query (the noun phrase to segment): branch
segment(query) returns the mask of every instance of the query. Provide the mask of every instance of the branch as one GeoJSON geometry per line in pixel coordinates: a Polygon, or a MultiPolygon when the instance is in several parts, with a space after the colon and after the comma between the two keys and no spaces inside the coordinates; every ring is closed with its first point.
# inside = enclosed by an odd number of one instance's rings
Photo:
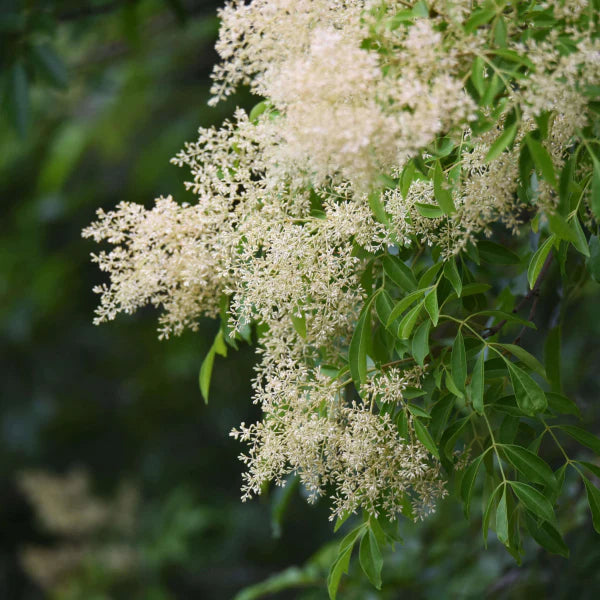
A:
{"type": "MultiPolygon", "coordinates": [[[[516,314],[533,298],[532,306],[528,317],[530,321],[534,319],[539,297],[539,290],[544,279],[550,267],[553,256],[552,251],[550,251],[536,280],[532,288],[512,311],[513,314],[516,314]]],[[[482,335],[485,339],[498,333],[507,322],[506,318],[490,329],[482,335]]],[[[525,328],[524,326],[513,343],[517,344],[524,332],[525,328]]]]}

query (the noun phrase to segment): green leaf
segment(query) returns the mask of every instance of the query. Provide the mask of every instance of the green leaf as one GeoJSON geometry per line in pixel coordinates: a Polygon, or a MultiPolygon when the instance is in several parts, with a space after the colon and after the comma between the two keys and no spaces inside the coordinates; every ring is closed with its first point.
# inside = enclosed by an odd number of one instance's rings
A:
{"type": "Polygon", "coordinates": [[[572,243],[573,245],[580,253],[588,258],[590,257],[590,251],[587,240],[584,233],[580,223],[577,215],[576,214],[571,224],[572,230],[574,231],[576,239],[572,243]]]}
{"type": "Polygon", "coordinates": [[[427,419],[431,419],[431,415],[425,411],[425,410],[418,406],[414,404],[409,403],[408,402],[407,407],[410,413],[414,416],[423,418],[427,419]]]}
{"type": "Polygon", "coordinates": [[[525,65],[531,70],[535,70],[535,66],[528,57],[517,52],[513,50],[507,49],[499,48],[493,50],[494,54],[501,57],[514,62],[525,65]]]}
{"type": "Polygon", "coordinates": [[[381,589],[382,582],[381,577],[381,572],[383,564],[383,560],[376,537],[370,528],[367,533],[361,540],[359,550],[359,559],[362,569],[376,589],[381,589]]]}
{"type": "Polygon", "coordinates": [[[383,259],[383,265],[385,274],[400,288],[409,293],[414,291],[417,287],[417,281],[410,268],[401,261],[390,256],[385,256],[383,259]]]}
{"type": "Polygon", "coordinates": [[[386,290],[382,290],[377,296],[375,303],[376,312],[379,319],[382,324],[387,327],[389,317],[392,311],[393,307],[393,302],[390,296],[386,290]]]}
{"type": "Polygon", "coordinates": [[[358,538],[364,534],[366,530],[366,524],[362,523],[346,534],[339,544],[338,555],[340,555],[350,547],[351,549],[358,538]]]}
{"type": "Polygon", "coordinates": [[[496,158],[507,148],[512,144],[516,136],[518,128],[518,123],[514,121],[514,123],[505,128],[502,134],[494,141],[485,157],[485,162],[490,162],[496,158]]]}
{"type": "Polygon", "coordinates": [[[420,299],[424,294],[426,290],[424,289],[419,289],[409,294],[403,298],[395,305],[390,314],[387,321],[387,326],[389,326],[399,317],[400,317],[409,306],[418,299],[420,299]]]}
{"type": "MultiPolygon", "coordinates": [[[[596,236],[591,236],[589,244],[590,252],[590,257],[587,262],[587,266],[590,273],[593,279],[598,283],[600,283],[600,239],[596,236]]],[[[600,217],[597,218],[600,220],[600,217]]]]}
{"type": "Polygon", "coordinates": [[[367,370],[367,350],[371,333],[371,306],[379,292],[375,292],[364,306],[359,318],[349,346],[349,363],[350,371],[353,381],[359,386],[365,383],[367,370]]]}
{"type": "Polygon", "coordinates": [[[480,258],[486,262],[493,264],[509,265],[512,264],[519,264],[521,260],[517,254],[510,250],[500,245],[488,240],[480,240],[477,244],[480,258]]]}
{"type": "Polygon", "coordinates": [[[440,447],[444,455],[447,457],[451,456],[454,450],[457,441],[461,434],[472,418],[468,416],[456,421],[445,430],[440,441],[440,447]]]}
{"type": "Polygon", "coordinates": [[[450,282],[452,286],[456,293],[457,298],[461,296],[462,288],[463,287],[462,282],[456,263],[455,259],[450,259],[444,263],[443,273],[445,278],[450,282]]]}
{"type": "Polygon", "coordinates": [[[474,410],[479,414],[484,414],[484,351],[483,349],[479,354],[475,364],[471,380],[471,399],[474,410]]]}
{"type": "Polygon", "coordinates": [[[494,29],[494,41],[496,45],[502,48],[506,47],[507,43],[507,38],[508,32],[506,22],[504,18],[501,15],[497,20],[494,29]]]}
{"type": "Polygon", "coordinates": [[[271,523],[272,533],[274,538],[280,538],[281,536],[283,522],[291,500],[295,491],[298,487],[299,481],[299,475],[290,475],[284,486],[277,489],[275,494],[271,512],[271,523]]]}
{"type": "Polygon", "coordinates": [[[552,391],[556,392],[560,392],[562,388],[561,379],[561,326],[559,325],[551,330],[546,339],[544,347],[545,370],[549,381],[552,387],[552,391]]]}
{"type": "Polygon", "coordinates": [[[547,406],[547,399],[542,389],[526,372],[509,361],[505,361],[508,367],[518,406],[524,413],[532,416],[539,412],[543,412],[547,406]]]}
{"type": "Polygon", "coordinates": [[[415,4],[412,9],[412,12],[415,17],[424,18],[429,18],[429,11],[426,1],[421,0],[415,4]]]}
{"type": "Polygon", "coordinates": [[[429,354],[429,334],[431,323],[429,320],[424,320],[416,330],[412,343],[412,353],[416,361],[419,365],[423,366],[425,357],[429,354]]]}
{"type": "Polygon", "coordinates": [[[521,482],[510,481],[511,488],[517,497],[527,509],[537,516],[549,522],[554,523],[556,519],[555,518],[554,510],[552,505],[545,496],[532,486],[521,482]]]}
{"type": "Polygon", "coordinates": [[[306,318],[304,314],[300,317],[295,315],[291,315],[291,320],[295,330],[303,339],[306,339],[307,330],[306,329],[306,318]]]}
{"type": "Polygon", "coordinates": [[[585,461],[575,461],[578,463],[582,465],[588,469],[592,474],[599,478],[600,478],[600,465],[599,465],[585,461]]]}
{"type": "Polygon", "coordinates": [[[467,372],[467,366],[465,348],[463,336],[459,328],[452,347],[451,362],[451,372],[453,381],[458,389],[462,392],[465,388],[465,384],[467,372]]]}
{"type": "Polygon", "coordinates": [[[487,549],[487,540],[489,528],[489,523],[491,515],[491,512],[495,498],[501,488],[505,490],[505,489],[501,483],[495,489],[490,495],[487,502],[483,517],[482,524],[482,532],[484,540],[484,544],[487,549]]]}
{"type": "Polygon", "coordinates": [[[551,553],[560,555],[566,558],[569,556],[569,550],[557,529],[553,527],[549,522],[543,520],[540,524],[528,513],[526,513],[526,521],[527,529],[534,540],[541,546],[551,553]]]}
{"type": "Polygon", "coordinates": [[[61,58],[57,55],[52,47],[48,43],[40,45],[36,45],[31,48],[32,58],[37,68],[45,79],[52,85],[60,89],[66,88],[68,83],[68,76],[66,67],[61,58]]]}
{"type": "Polygon", "coordinates": [[[600,533],[600,492],[586,477],[582,476],[583,481],[586,489],[588,501],[592,516],[593,526],[597,533],[600,533]]]}
{"type": "Polygon", "coordinates": [[[502,449],[504,454],[509,463],[527,479],[543,485],[555,490],[557,487],[557,482],[553,472],[546,462],[538,456],[529,450],[520,446],[512,444],[503,444],[502,449]]]}
{"type": "Polygon", "coordinates": [[[378,191],[371,193],[368,197],[368,201],[371,209],[377,220],[381,223],[385,225],[389,225],[389,219],[387,214],[381,201],[381,193],[378,191]]]}
{"type": "Polygon", "coordinates": [[[353,513],[351,512],[346,512],[339,516],[338,516],[335,522],[333,531],[336,533],[353,513]]]}
{"type": "Polygon", "coordinates": [[[515,344],[503,343],[504,344],[494,343],[493,346],[499,348],[507,350],[517,358],[530,369],[538,374],[546,380],[546,372],[542,364],[532,355],[523,348],[515,344]]]}
{"type": "Polygon", "coordinates": [[[400,186],[402,197],[406,199],[408,192],[416,174],[416,170],[414,161],[410,159],[403,170],[400,182],[400,186]]]}
{"type": "Polygon", "coordinates": [[[600,162],[592,156],[593,162],[593,169],[591,189],[591,197],[590,202],[592,211],[596,218],[596,220],[600,222],[600,162]]]}
{"type": "Polygon", "coordinates": [[[437,287],[434,287],[426,296],[424,301],[424,305],[426,310],[429,315],[434,326],[437,326],[439,318],[439,310],[437,294],[437,287]]]}
{"type": "Polygon", "coordinates": [[[271,107],[271,103],[267,100],[263,100],[255,105],[251,110],[248,118],[250,122],[255,123],[257,122],[259,117],[271,107]]]}
{"type": "Polygon", "coordinates": [[[536,168],[541,174],[545,181],[551,185],[555,189],[557,189],[557,181],[552,159],[545,147],[541,143],[534,139],[530,134],[525,137],[525,143],[526,143],[536,168]]]}
{"type": "Polygon", "coordinates": [[[560,414],[571,414],[581,418],[581,414],[578,407],[571,399],[560,394],[550,392],[546,392],[547,399],[549,408],[560,414]]]}
{"type": "Polygon", "coordinates": [[[443,266],[442,262],[437,262],[427,269],[420,277],[418,281],[418,288],[421,289],[429,287],[442,267],[443,266]]]}
{"type": "Polygon", "coordinates": [[[467,519],[469,518],[471,498],[477,474],[482,461],[484,457],[484,453],[472,461],[470,465],[464,471],[461,483],[461,495],[464,505],[464,512],[467,519]]]}
{"type": "Polygon", "coordinates": [[[409,339],[418,318],[421,311],[423,307],[423,303],[421,302],[411,309],[403,318],[400,322],[398,330],[398,336],[402,339],[409,339]]]}
{"type": "Polygon", "coordinates": [[[505,320],[509,322],[513,322],[532,329],[538,329],[534,323],[523,318],[514,313],[508,313],[500,310],[490,309],[486,309],[488,310],[479,311],[471,315],[472,318],[478,315],[495,317],[501,320],[505,320]]]}
{"type": "Polygon", "coordinates": [[[437,458],[439,458],[439,452],[434,440],[428,430],[416,417],[413,421],[415,432],[420,442],[428,449],[431,454],[437,458]]]}
{"type": "Polygon", "coordinates": [[[556,238],[554,235],[551,235],[536,251],[532,257],[528,267],[527,276],[530,288],[533,289],[549,253],[556,238]]]}
{"type": "Polygon", "coordinates": [[[472,13],[472,14],[464,26],[465,33],[472,33],[479,27],[486,24],[492,20],[497,14],[495,10],[491,8],[481,8],[472,13]]]}
{"type": "MultiPolygon", "coordinates": [[[[461,298],[484,293],[491,289],[491,285],[487,284],[479,283],[469,283],[464,285],[461,294],[461,298]]],[[[447,300],[454,299],[457,297],[455,292],[448,295],[447,300]]]]}
{"type": "Polygon", "coordinates": [[[447,388],[451,393],[459,398],[464,399],[465,395],[455,384],[451,375],[448,371],[446,373],[445,383],[447,388]]]}
{"type": "Polygon", "coordinates": [[[434,188],[434,196],[437,202],[445,214],[450,215],[456,211],[452,197],[452,193],[448,186],[447,180],[442,171],[440,162],[438,160],[435,166],[433,178],[434,188]]]}
{"type": "Polygon", "coordinates": [[[327,587],[330,600],[336,600],[337,592],[341,578],[343,573],[348,573],[348,569],[353,547],[351,544],[335,561],[330,570],[327,581],[327,587]]]}
{"type": "Polygon", "coordinates": [[[579,241],[576,233],[565,219],[559,213],[547,213],[550,231],[559,239],[567,241],[575,244],[579,241]]]}
{"type": "Polygon", "coordinates": [[[587,431],[577,426],[571,425],[560,425],[559,428],[581,444],[587,447],[600,456],[600,439],[587,431]]]}
{"type": "Polygon", "coordinates": [[[437,205],[428,204],[424,203],[415,203],[415,207],[417,211],[422,216],[428,218],[441,218],[444,214],[443,210],[437,205]]]}
{"type": "Polygon", "coordinates": [[[476,90],[480,97],[484,96],[485,88],[485,79],[484,75],[485,71],[485,65],[483,60],[480,56],[476,56],[472,63],[471,74],[471,80],[476,90]]]}
{"type": "Polygon", "coordinates": [[[227,356],[227,346],[224,341],[222,328],[221,330],[220,328],[215,337],[214,341],[201,366],[199,377],[199,384],[200,390],[206,404],[208,404],[210,384],[211,381],[215,355],[227,356]]]}
{"type": "Polygon", "coordinates": [[[510,544],[509,537],[507,504],[506,491],[506,487],[504,487],[503,492],[497,507],[496,514],[496,533],[500,542],[507,546],[510,544]]]}
{"type": "Polygon", "coordinates": [[[29,125],[30,102],[29,93],[29,85],[27,73],[24,66],[21,62],[16,62],[9,70],[7,89],[8,103],[8,108],[15,126],[20,135],[24,137],[27,133],[29,125]]]}

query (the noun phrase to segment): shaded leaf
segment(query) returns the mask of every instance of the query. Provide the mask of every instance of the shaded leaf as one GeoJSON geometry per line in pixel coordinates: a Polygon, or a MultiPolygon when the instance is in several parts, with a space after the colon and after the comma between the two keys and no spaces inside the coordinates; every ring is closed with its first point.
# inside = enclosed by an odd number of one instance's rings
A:
{"type": "Polygon", "coordinates": [[[553,472],[546,462],[538,456],[529,450],[520,446],[512,444],[504,444],[501,449],[509,463],[514,467],[527,479],[540,484],[547,486],[552,489],[557,489],[557,482],[553,472]]]}
{"type": "Polygon", "coordinates": [[[200,390],[206,404],[208,403],[210,386],[215,356],[217,354],[223,356],[227,356],[227,346],[224,341],[222,328],[221,330],[220,328],[215,337],[214,341],[201,366],[199,377],[199,384],[200,390]]]}
{"type": "Polygon", "coordinates": [[[417,287],[417,280],[409,267],[400,260],[386,255],[383,259],[383,265],[385,273],[398,287],[409,293],[414,291],[417,287]]]}
{"type": "Polygon", "coordinates": [[[591,510],[593,526],[597,533],[600,533],[600,492],[586,477],[582,476],[583,481],[585,486],[589,505],[591,510]]]}
{"type": "Polygon", "coordinates": [[[412,343],[412,353],[416,361],[419,365],[423,366],[425,357],[429,354],[429,334],[431,325],[431,321],[425,319],[419,326],[416,331],[412,343]]]}
{"type": "Polygon", "coordinates": [[[336,600],[337,592],[341,578],[343,573],[348,573],[348,569],[353,547],[350,545],[336,560],[332,566],[328,575],[327,583],[327,587],[330,600],[336,600]]]}
{"type": "Polygon", "coordinates": [[[540,375],[541,377],[546,378],[546,372],[542,364],[532,355],[523,348],[515,344],[503,343],[504,344],[494,343],[493,346],[507,350],[512,354],[530,369],[540,375]]]}
{"type": "Polygon", "coordinates": [[[496,514],[496,533],[500,542],[507,546],[509,545],[508,514],[507,508],[506,487],[504,487],[503,492],[497,507],[496,514]]]}
{"type": "Polygon", "coordinates": [[[560,555],[568,558],[569,554],[569,550],[557,529],[545,520],[539,524],[529,513],[526,513],[526,523],[527,529],[534,540],[541,546],[551,553],[560,555]]]}
{"type": "Polygon", "coordinates": [[[593,161],[593,169],[591,189],[591,208],[597,220],[600,221],[600,162],[596,158],[592,157],[593,161]]]}
{"type": "Polygon", "coordinates": [[[458,298],[461,296],[462,288],[462,280],[459,274],[455,259],[452,259],[445,262],[443,270],[444,276],[451,284],[454,289],[458,298]]]}
{"type": "Polygon", "coordinates": [[[494,141],[485,157],[485,162],[490,162],[496,158],[507,148],[512,144],[516,136],[518,128],[517,122],[514,123],[505,128],[502,134],[494,141]]]}
{"type": "Polygon", "coordinates": [[[527,509],[537,516],[551,523],[555,522],[554,510],[552,505],[543,494],[533,487],[522,482],[510,481],[511,488],[517,497],[527,509]]]}
{"type": "Polygon", "coordinates": [[[505,247],[488,240],[480,240],[477,245],[480,258],[484,261],[493,264],[500,264],[504,265],[519,264],[521,259],[517,254],[505,247]]]}
{"type": "Polygon", "coordinates": [[[557,185],[556,176],[551,156],[543,145],[532,137],[530,134],[525,137],[525,143],[526,143],[536,168],[541,174],[545,181],[551,185],[555,189],[557,189],[557,185]]]}
{"type": "Polygon", "coordinates": [[[424,294],[426,290],[420,289],[409,294],[403,298],[395,305],[390,314],[387,321],[387,326],[389,326],[399,317],[400,317],[409,306],[418,299],[420,299],[424,294]]]}
{"type": "Polygon", "coordinates": [[[461,495],[464,505],[465,518],[469,518],[471,498],[477,474],[482,461],[484,457],[484,453],[473,460],[469,466],[464,471],[461,483],[461,495]]]}
{"type": "Polygon", "coordinates": [[[435,166],[433,178],[434,188],[434,196],[437,202],[445,214],[450,215],[456,211],[452,197],[452,193],[449,188],[448,183],[442,171],[440,162],[438,160],[435,166]]]}
{"type": "Polygon", "coordinates": [[[600,439],[591,433],[577,426],[571,425],[560,425],[559,428],[581,444],[587,447],[600,456],[600,439]]]}
{"type": "Polygon", "coordinates": [[[525,414],[534,415],[539,412],[543,412],[547,406],[547,399],[542,389],[526,372],[509,361],[507,363],[518,406],[525,414]]]}
{"type": "Polygon", "coordinates": [[[532,257],[528,267],[527,276],[530,288],[533,289],[534,286],[542,269],[548,255],[556,238],[552,235],[538,248],[532,257]]]}
{"type": "Polygon", "coordinates": [[[471,380],[471,399],[474,410],[479,414],[483,414],[484,410],[484,351],[482,350],[479,354],[475,364],[471,380]]]}
{"type": "Polygon", "coordinates": [[[434,326],[437,326],[439,318],[439,310],[437,294],[437,287],[434,287],[426,296],[424,301],[424,305],[426,310],[429,315],[434,326]]]}
{"type": "Polygon", "coordinates": [[[360,386],[366,381],[367,365],[367,352],[369,340],[371,333],[371,307],[379,292],[376,292],[367,302],[363,308],[360,315],[351,340],[349,350],[349,365],[352,378],[356,384],[360,386]]]}
{"type": "Polygon", "coordinates": [[[400,322],[398,330],[398,336],[402,339],[408,339],[410,336],[418,318],[421,311],[423,307],[423,303],[421,302],[408,312],[403,318],[400,322]]]}
{"type": "Polygon", "coordinates": [[[451,360],[451,370],[452,378],[456,386],[461,392],[464,390],[467,372],[467,368],[465,348],[463,335],[459,329],[456,336],[452,347],[451,360]]]}
{"type": "Polygon", "coordinates": [[[362,569],[376,589],[381,589],[382,582],[381,577],[381,573],[383,561],[380,549],[376,537],[370,528],[367,533],[362,537],[359,549],[359,559],[362,569]]]}
{"type": "Polygon", "coordinates": [[[439,452],[434,440],[428,430],[416,417],[413,421],[415,432],[419,440],[429,451],[435,457],[439,458],[439,452]]]}

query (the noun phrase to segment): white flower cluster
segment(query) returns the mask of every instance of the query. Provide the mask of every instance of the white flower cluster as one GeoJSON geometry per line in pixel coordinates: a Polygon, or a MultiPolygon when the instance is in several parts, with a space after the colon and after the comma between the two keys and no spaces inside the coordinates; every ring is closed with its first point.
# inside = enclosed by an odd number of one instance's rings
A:
{"type": "Polygon", "coordinates": [[[63,475],[56,475],[41,471],[27,471],[20,474],[18,485],[33,507],[40,522],[46,532],[59,537],[61,541],[51,546],[29,545],[21,549],[20,556],[23,568],[44,590],[53,596],[73,574],[87,564],[95,564],[112,573],[125,573],[134,569],[140,558],[133,541],[139,506],[139,493],[135,486],[128,482],[122,484],[113,498],[109,500],[98,498],[92,494],[90,479],[87,472],[82,470],[73,470],[63,475]],[[98,532],[102,532],[102,540],[98,541],[98,532]]]}
{"type": "MultiPolygon", "coordinates": [[[[557,168],[563,163],[567,143],[587,118],[581,88],[598,81],[598,44],[581,33],[576,50],[564,58],[549,50],[553,41],[511,46],[505,50],[533,61],[534,77],[506,90],[506,103],[493,128],[476,135],[471,129],[477,107],[466,85],[475,59],[483,62],[482,85],[499,85],[485,52],[488,31],[466,33],[462,25],[478,3],[470,0],[434,1],[430,13],[396,21],[395,15],[418,3],[395,0],[233,0],[220,13],[222,24],[217,49],[223,61],[214,71],[213,102],[229,95],[241,82],[266,99],[262,113],[251,119],[242,109],[220,129],[200,129],[198,142],[187,144],[173,162],[190,167],[193,179],[186,185],[198,198],[196,205],[178,205],[170,198],[160,198],[151,210],[122,202],[114,212],[98,212],[98,219],[83,234],[115,246],[94,256],[111,283],[96,288],[102,296],[97,322],[113,319],[118,312],[130,313],[147,302],[161,308],[161,335],[178,334],[185,327],[195,328],[200,315],[216,316],[225,300],[233,332],[250,321],[262,324],[254,400],[263,408],[264,420],[232,434],[250,444],[243,495],[259,493],[265,481],[283,482],[285,475],[296,471],[314,498],[331,488],[337,514],[362,508],[392,516],[409,500],[418,516],[424,514],[444,492],[437,462],[415,438],[402,395],[405,385],[418,385],[418,374],[392,372],[383,378],[372,378],[359,399],[326,374],[325,366],[340,370],[347,362],[348,344],[366,294],[360,280],[372,257],[392,245],[426,244],[439,246],[446,257],[458,252],[477,234],[487,234],[495,221],[517,228],[518,143],[534,126],[540,111],[555,111],[545,144],[557,168]],[[422,206],[436,206],[433,182],[422,173],[415,173],[411,187],[402,194],[399,184],[385,187],[381,177],[398,179],[411,157],[431,157],[433,143],[440,140],[458,151],[458,167],[442,174],[452,184],[455,213],[425,217],[422,206]],[[485,157],[502,132],[505,118],[516,108],[521,119],[516,145],[490,162],[485,157]],[[375,409],[373,400],[396,403],[407,416],[409,435],[401,438],[391,418],[375,409]],[[375,218],[370,202],[376,196],[386,216],[375,218]]],[[[550,193],[541,184],[538,203],[550,202],[550,193]]],[[[558,12],[570,2],[548,2],[558,12]]],[[[582,2],[567,15],[574,19],[582,2]]]]}

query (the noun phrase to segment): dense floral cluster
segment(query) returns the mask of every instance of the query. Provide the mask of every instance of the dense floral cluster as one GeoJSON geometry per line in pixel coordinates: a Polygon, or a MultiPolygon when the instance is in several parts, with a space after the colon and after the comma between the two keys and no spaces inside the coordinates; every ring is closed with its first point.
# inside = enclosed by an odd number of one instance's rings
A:
{"type": "MultiPolygon", "coordinates": [[[[502,86],[506,75],[490,58],[490,28],[464,25],[482,3],[463,0],[424,2],[393,0],[234,0],[221,11],[222,27],[217,49],[223,61],[214,72],[214,103],[243,83],[264,100],[250,116],[240,109],[221,129],[200,129],[198,141],[187,144],[173,162],[190,167],[193,178],[188,184],[198,203],[178,205],[170,197],[158,199],[153,209],[125,203],[99,217],[83,234],[115,247],[94,257],[111,282],[96,289],[102,296],[98,323],[150,303],[161,309],[161,335],[178,334],[184,327],[194,328],[200,315],[216,316],[223,307],[230,336],[251,322],[261,326],[254,400],[265,412],[262,422],[242,427],[231,434],[249,443],[243,497],[259,493],[269,479],[283,485],[286,475],[296,471],[313,498],[331,491],[336,516],[362,508],[392,517],[409,501],[415,516],[424,515],[445,492],[439,462],[416,435],[404,390],[418,388],[422,369],[371,368],[359,395],[348,380],[348,348],[366,297],[370,294],[368,274],[378,256],[406,248],[437,247],[445,258],[454,257],[498,222],[515,231],[523,219],[519,146],[527,134],[538,128],[540,116],[551,113],[543,145],[556,172],[564,166],[570,143],[589,118],[586,89],[600,80],[600,44],[592,27],[578,30],[575,21],[589,5],[584,1],[543,3],[566,21],[562,32],[550,32],[547,40],[525,37],[526,26],[511,19],[511,3],[497,2],[496,11],[507,13],[498,43],[519,76],[519,85],[502,86]],[[559,52],[557,35],[567,33],[570,47],[559,52]],[[394,418],[404,414],[404,429],[400,431],[394,418]],[[452,154],[455,162],[441,166],[440,160],[452,154]]],[[[552,210],[557,200],[550,183],[539,179],[527,210],[552,210]]]]}

